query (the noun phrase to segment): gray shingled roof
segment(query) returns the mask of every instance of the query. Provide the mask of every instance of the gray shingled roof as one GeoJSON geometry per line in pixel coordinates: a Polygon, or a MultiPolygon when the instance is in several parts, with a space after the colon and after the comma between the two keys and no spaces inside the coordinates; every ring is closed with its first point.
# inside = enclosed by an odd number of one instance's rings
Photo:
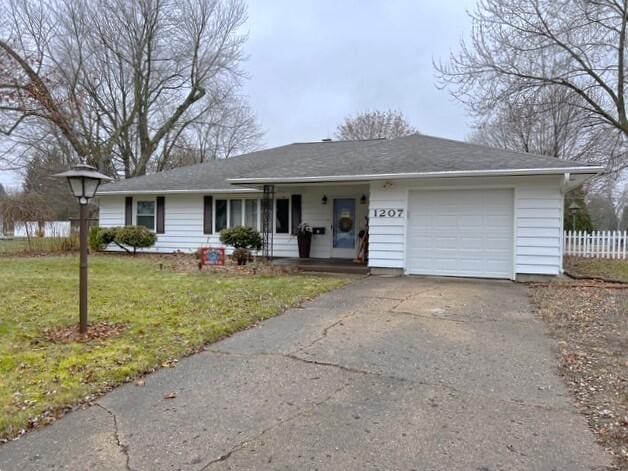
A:
{"type": "Polygon", "coordinates": [[[515,174],[525,172],[538,174],[563,172],[596,173],[601,169],[583,163],[566,161],[539,155],[501,150],[479,145],[422,135],[413,135],[390,140],[343,141],[299,143],[268,149],[223,160],[218,160],[103,185],[99,193],[187,191],[224,191],[243,190],[242,186],[235,186],[231,183],[254,183],[288,181],[299,181],[351,179],[382,177],[400,174],[420,175],[495,172],[499,174],[515,174]]]}

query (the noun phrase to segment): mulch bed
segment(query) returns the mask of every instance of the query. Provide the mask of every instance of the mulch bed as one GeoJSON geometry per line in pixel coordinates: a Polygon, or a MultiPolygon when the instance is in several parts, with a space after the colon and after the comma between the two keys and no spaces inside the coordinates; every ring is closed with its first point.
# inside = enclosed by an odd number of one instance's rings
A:
{"type": "Polygon", "coordinates": [[[81,334],[77,325],[70,326],[52,329],[44,329],[42,336],[44,340],[55,343],[88,342],[98,340],[103,340],[108,338],[120,336],[128,327],[124,324],[115,324],[104,321],[97,323],[89,323],[88,330],[85,334],[81,334]]]}
{"type": "MultiPolygon", "coordinates": [[[[277,266],[267,262],[259,258],[240,267],[228,256],[224,266],[203,266],[200,271],[206,273],[220,273],[242,275],[274,275],[279,274],[292,273],[296,271],[296,267],[282,266],[277,266]]],[[[160,269],[172,271],[180,273],[188,273],[199,272],[198,260],[194,254],[185,253],[159,254],[139,253],[134,256],[144,260],[149,260],[154,262],[160,269]]],[[[99,253],[98,256],[107,256],[132,257],[131,255],[119,253],[99,253]]]]}
{"type": "Polygon", "coordinates": [[[558,341],[558,351],[561,375],[571,391],[579,409],[586,417],[599,442],[613,457],[617,469],[628,469],[628,284],[614,283],[592,280],[565,281],[532,284],[531,293],[541,315],[551,329],[553,335],[558,341]]]}

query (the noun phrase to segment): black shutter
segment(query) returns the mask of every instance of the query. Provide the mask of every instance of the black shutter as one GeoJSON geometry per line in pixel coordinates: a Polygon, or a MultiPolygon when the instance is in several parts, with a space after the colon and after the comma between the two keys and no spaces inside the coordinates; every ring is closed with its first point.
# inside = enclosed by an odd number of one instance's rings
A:
{"type": "Polygon", "coordinates": [[[165,233],[165,197],[159,195],[156,199],[156,233],[161,234],[165,233]]]}
{"type": "Polygon", "coordinates": [[[125,198],[125,225],[128,226],[133,225],[133,197],[129,196],[125,198]]]}
{"type": "Polygon", "coordinates": [[[301,224],[302,220],[302,206],[301,201],[302,199],[300,194],[291,194],[292,204],[292,209],[291,234],[296,235],[298,228],[299,224],[301,224]]]}
{"type": "Polygon", "coordinates": [[[204,196],[203,221],[203,234],[212,234],[213,230],[212,218],[212,214],[213,196],[204,196]]]}

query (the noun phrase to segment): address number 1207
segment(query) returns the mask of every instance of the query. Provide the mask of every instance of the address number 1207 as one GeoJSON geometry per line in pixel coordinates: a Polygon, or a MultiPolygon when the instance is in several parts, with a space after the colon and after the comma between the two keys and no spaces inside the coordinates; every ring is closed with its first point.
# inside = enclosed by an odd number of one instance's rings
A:
{"type": "Polygon", "coordinates": [[[403,217],[404,209],[380,209],[376,208],[371,210],[371,216],[378,218],[396,218],[403,217]]]}

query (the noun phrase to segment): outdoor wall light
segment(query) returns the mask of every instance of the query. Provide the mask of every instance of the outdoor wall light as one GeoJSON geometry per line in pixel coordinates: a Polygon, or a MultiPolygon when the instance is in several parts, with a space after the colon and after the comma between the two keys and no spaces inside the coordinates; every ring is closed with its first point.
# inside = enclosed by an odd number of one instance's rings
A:
{"type": "Polygon", "coordinates": [[[367,198],[365,194],[363,194],[360,199],[360,204],[362,204],[363,205],[367,203],[367,198]]]}
{"type": "Polygon", "coordinates": [[[88,264],[87,235],[88,231],[87,222],[87,202],[94,197],[99,186],[102,181],[109,181],[111,178],[97,171],[97,168],[84,164],[80,164],[67,171],[56,175],[58,177],[66,178],[68,182],[72,193],[78,200],[80,207],[80,231],[79,235],[80,243],[80,268],[79,291],[79,309],[80,319],[79,330],[81,334],[86,333],[88,328],[88,289],[87,284],[88,264]]]}
{"type": "Polygon", "coordinates": [[[326,195],[324,195],[321,200],[321,204],[326,205],[328,201],[328,199],[326,195]]]}

